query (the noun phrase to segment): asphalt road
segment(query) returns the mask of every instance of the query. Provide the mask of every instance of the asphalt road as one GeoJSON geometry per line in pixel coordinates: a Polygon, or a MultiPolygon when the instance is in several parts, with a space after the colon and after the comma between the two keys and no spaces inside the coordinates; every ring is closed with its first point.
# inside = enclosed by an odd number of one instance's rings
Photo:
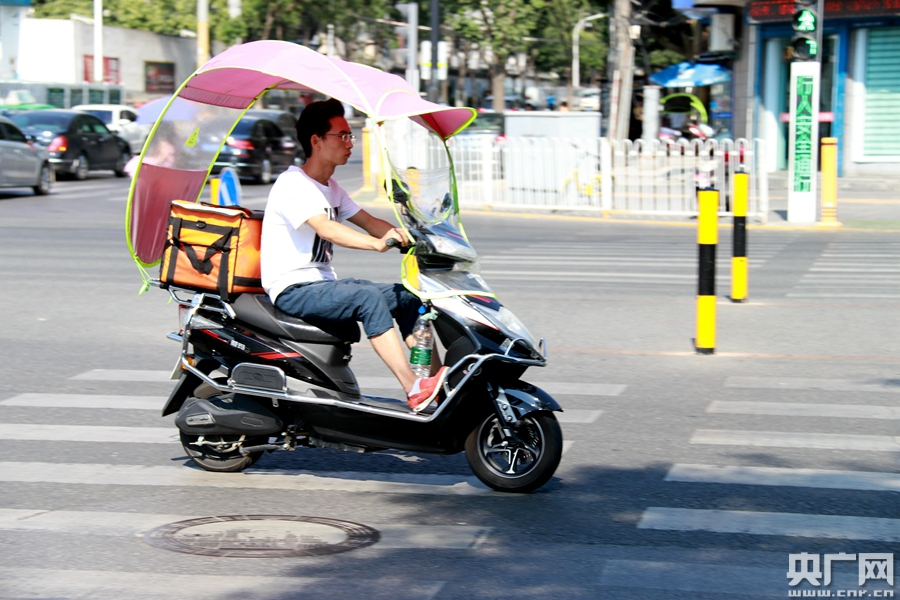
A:
{"type": "MultiPolygon", "coordinates": [[[[204,475],[187,462],[170,419],[159,417],[179,348],[164,336],[176,326],[176,311],[159,289],[139,296],[140,278],[127,252],[123,229],[127,182],[100,173],[85,182],[60,182],[48,198],[8,192],[0,198],[0,598],[551,598],[692,599],[789,597],[790,591],[866,592],[861,597],[889,597],[900,540],[897,422],[900,417],[900,240],[894,232],[750,231],[750,303],[728,302],[730,233],[722,229],[719,251],[717,355],[700,357],[693,352],[697,234],[692,227],[635,225],[545,216],[464,215],[468,234],[482,257],[482,273],[502,301],[550,345],[549,367],[526,374],[561,401],[566,450],[555,479],[535,494],[514,497],[486,491],[474,478],[463,457],[386,452],[362,455],[310,449],[267,455],[248,474],[204,475]],[[193,518],[231,515],[289,515],[343,520],[377,529],[380,542],[339,554],[288,558],[237,558],[184,554],[149,545],[144,535],[158,526],[193,518]],[[856,556],[829,563],[833,581],[824,586],[825,554],[891,554],[890,559],[856,556]],[[868,580],[859,587],[860,562],[868,580]],[[802,573],[795,587],[788,572],[802,573]]],[[[399,255],[338,250],[335,265],[340,276],[397,280],[399,255]]],[[[365,343],[353,350],[356,375],[381,387],[389,373],[365,343]]],[[[246,205],[262,208],[268,187],[245,186],[246,205]]],[[[306,534],[336,535],[322,524],[306,534]]],[[[287,521],[267,534],[284,538],[287,521]]]]}

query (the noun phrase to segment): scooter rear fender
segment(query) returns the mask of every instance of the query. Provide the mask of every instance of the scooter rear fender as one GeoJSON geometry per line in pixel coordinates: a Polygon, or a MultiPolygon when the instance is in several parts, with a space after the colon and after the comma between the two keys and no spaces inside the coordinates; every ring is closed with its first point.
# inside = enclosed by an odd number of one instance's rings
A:
{"type": "Polygon", "coordinates": [[[531,412],[544,411],[552,412],[557,411],[562,411],[561,407],[554,398],[540,388],[523,381],[519,381],[509,386],[500,388],[500,392],[505,395],[517,418],[519,419],[531,412]]]}
{"type": "MultiPolygon", "coordinates": [[[[169,397],[162,411],[162,417],[178,412],[186,400],[190,395],[202,382],[201,378],[187,370],[183,370],[178,382],[169,397]]],[[[197,367],[199,371],[207,375],[219,366],[218,362],[212,359],[205,358],[198,361],[197,367]]]]}
{"type": "Polygon", "coordinates": [[[178,412],[189,395],[202,381],[199,377],[187,371],[183,371],[181,377],[173,390],[162,411],[162,417],[178,412]]]}

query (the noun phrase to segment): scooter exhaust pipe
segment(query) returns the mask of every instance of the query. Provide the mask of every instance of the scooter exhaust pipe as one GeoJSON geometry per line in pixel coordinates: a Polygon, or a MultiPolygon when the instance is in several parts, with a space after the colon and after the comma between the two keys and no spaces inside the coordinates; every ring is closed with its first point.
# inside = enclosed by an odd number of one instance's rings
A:
{"type": "Polygon", "coordinates": [[[239,451],[242,456],[246,456],[254,452],[269,451],[284,449],[282,445],[269,444],[260,445],[247,447],[240,447],[239,451]]]}

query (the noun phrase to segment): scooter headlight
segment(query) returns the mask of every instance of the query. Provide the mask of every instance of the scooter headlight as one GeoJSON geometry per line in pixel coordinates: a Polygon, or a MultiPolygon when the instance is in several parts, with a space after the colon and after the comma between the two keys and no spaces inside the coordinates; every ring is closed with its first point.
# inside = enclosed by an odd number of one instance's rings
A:
{"type": "Polygon", "coordinates": [[[479,306],[479,310],[488,316],[490,319],[513,337],[518,338],[522,338],[534,348],[538,347],[536,340],[522,322],[509,310],[505,306],[500,306],[498,311],[488,307],[479,306]]]}
{"type": "Polygon", "coordinates": [[[474,250],[468,246],[454,241],[445,237],[434,235],[426,235],[428,240],[434,248],[436,252],[442,255],[468,261],[475,261],[478,257],[474,250]]]}

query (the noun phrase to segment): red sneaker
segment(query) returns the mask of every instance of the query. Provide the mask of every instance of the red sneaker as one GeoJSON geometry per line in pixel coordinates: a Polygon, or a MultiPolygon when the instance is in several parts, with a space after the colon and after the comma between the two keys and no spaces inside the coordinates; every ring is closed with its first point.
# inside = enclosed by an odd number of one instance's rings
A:
{"type": "Polygon", "coordinates": [[[446,378],[449,368],[445,366],[440,369],[436,375],[426,378],[418,378],[415,382],[411,391],[408,395],[408,403],[411,409],[415,412],[419,412],[428,407],[437,396],[446,378]]]}

